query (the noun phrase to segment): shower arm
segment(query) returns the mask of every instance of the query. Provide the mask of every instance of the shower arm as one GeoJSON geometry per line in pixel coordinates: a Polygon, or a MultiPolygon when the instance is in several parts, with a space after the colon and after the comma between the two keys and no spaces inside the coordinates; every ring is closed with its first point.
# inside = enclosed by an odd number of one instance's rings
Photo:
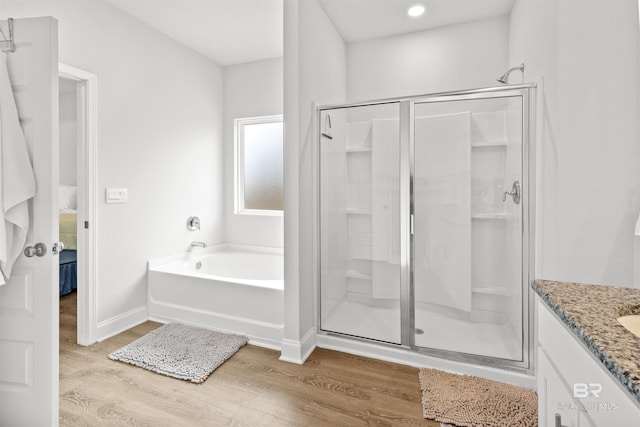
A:
{"type": "Polygon", "coordinates": [[[510,74],[512,72],[516,70],[518,70],[522,72],[524,72],[524,69],[525,67],[523,62],[521,65],[514,67],[510,68],[507,72],[506,74],[510,74]]]}

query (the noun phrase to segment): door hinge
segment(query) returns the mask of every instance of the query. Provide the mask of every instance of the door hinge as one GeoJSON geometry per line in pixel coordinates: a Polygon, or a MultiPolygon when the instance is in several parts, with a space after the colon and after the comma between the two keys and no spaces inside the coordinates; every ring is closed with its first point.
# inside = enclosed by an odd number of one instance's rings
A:
{"type": "Polygon", "coordinates": [[[411,214],[410,217],[410,234],[413,235],[414,235],[414,214],[411,214]]]}
{"type": "Polygon", "coordinates": [[[84,221],[84,228],[87,229],[89,228],[89,223],[88,221],[84,221]]]}

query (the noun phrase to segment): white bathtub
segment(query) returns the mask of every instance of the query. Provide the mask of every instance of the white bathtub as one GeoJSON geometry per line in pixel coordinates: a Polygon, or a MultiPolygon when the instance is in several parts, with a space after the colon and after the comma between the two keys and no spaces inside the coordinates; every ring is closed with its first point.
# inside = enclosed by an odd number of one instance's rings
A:
{"type": "Polygon", "coordinates": [[[172,321],[200,326],[221,331],[246,334],[253,344],[279,349],[283,336],[284,309],[283,284],[283,249],[240,245],[223,244],[150,261],[148,265],[148,308],[150,320],[166,323],[172,321]]]}

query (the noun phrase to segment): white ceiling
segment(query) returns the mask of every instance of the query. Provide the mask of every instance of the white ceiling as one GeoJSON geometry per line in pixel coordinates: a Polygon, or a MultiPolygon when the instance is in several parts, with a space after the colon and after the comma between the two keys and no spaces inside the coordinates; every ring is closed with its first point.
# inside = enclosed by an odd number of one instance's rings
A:
{"type": "Polygon", "coordinates": [[[283,11],[282,0],[106,0],[111,4],[219,64],[224,66],[270,58],[281,57],[283,53],[283,11]]]}
{"type": "MultiPolygon", "coordinates": [[[[106,0],[111,4],[219,64],[224,66],[283,56],[283,0],[106,0]]],[[[346,43],[401,34],[507,14],[512,8],[515,0],[319,0],[321,5],[343,38],[346,43]],[[419,18],[409,18],[406,13],[408,6],[422,2],[427,8],[426,14],[419,18]]]]}
{"type": "Polygon", "coordinates": [[[437,27],[504,15],[511,11],[515,0],[318,0],[323,8],[347,43],[425,30],[437,27]],[[409,7],[418,3],[425,5],[427,10],[423,16],[416,18],[409,17],[406,12],[409,7]]]}

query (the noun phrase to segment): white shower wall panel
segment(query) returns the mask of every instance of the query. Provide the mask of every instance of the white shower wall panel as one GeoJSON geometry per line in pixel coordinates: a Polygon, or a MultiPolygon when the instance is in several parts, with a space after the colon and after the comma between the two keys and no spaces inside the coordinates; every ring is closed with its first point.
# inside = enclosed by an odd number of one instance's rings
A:
{"type": "Polygon", "coordinates": [[[325,130],[330,137],[322,137],[320,151],[321,155],[320,164],[322,180],[321,189],[331,189],[321,193],[321,246],[323,250],[320,255],[322,260],[323,269],[322,274],[334,285],[326,290],[320,306],[321,318],[324,318],[335,310],[336,306],[346,297],[347,292],[348,250],[348,216],[346,211],[348,186],[347,171],[346,138],[346,124],[340,112],[332,112],[329,119],[324,115],[321,122],[327,125],[325,130]],[[330,128],[327,123],[332,123],[330,128]]]}
{"type": "MultiPolygon", "coordinates": [[[[471,150],[470,127],[471,114],[465,113],[415,118],[415,147],[414,210],[415,218],[414,259],[415,301],[441,305],[465,312],[471,312],[471,150]]],[[[418,116],[419,105],[415,110],[418,116]]]]}

